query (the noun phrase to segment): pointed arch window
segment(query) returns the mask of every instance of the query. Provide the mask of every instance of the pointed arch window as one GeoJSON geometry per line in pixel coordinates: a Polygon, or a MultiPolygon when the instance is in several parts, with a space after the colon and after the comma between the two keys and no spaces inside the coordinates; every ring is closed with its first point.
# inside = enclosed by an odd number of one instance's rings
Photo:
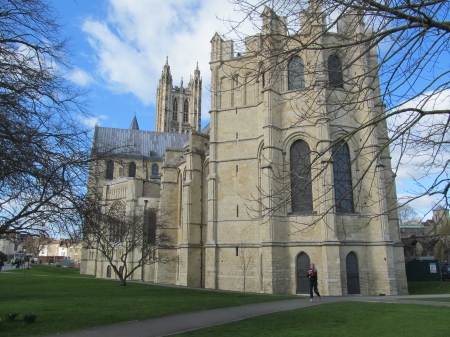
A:
{"type": "Polygon", "coordinates": [[[309,146],[304,140],[297,140],[292,145],[290,149],[290,167],[291,193],[292,213],[309,213],[313,211],[311,176],[311,158],[310,160],[311,152],[309,146]]]}
{"type": "Polygon", "coordinates": [[[354,211],[352,189],[352,181],[350,157],[349,147],[345,142],[339,141],[333,145],[332,149],[333,157],[334,188],[335,192],[335,204],[337,213],[353,213],[354,211]]]}
{"type": "Polygon", "coordinates": [[[109,238],[111,242],[123,242],[126,233],[126,226],[125,215],[126,207],[124,202],[118,201],[113,204],[110,209],[108,213],[106,218],[109,224],[109,238]]]}
{"type": "Polygon", "coordinates": [[[132,161],[129,165],[129,169],[128,171],[129,175],[127,176],[131,177],[135,177],[136,175],[136,164],[133,162],[132,161]]]}
{"type": "Polygon", "coordinates": [[[158,176],[159,172],[159,168],[157,164],[153,164],[152,166],[151,173],[152,171],[152,176],[158,176]]]}
{"type": "Polygon", "coordinates": [[[304,63],[301,57],[295,56],[290,59],[290,60],[288,64],[288,90],[293,90],[300,89],[305,87],[304,70],[304,63]]]}
{"type": "Polygon", "coordinates": [[[147,215],[147,243],[150,245],[155,245],[156,241],[156,226],[157,228],[156,213],[153,211],[149,211],[147,215]]]}
{"type": "Polygon", "coordinates": [[[107,163],[106,168],[106,174],[105,178],[111,180],[113,179],[114,167],[114,162],[111,160],[110,159],[107,163]]]}
{"type": "Polygon", "coordinates": [[[176,98],[173,101],[173,115],[172,117],[173,121],[177,121],[178,111],[178,102],[176,98]]]}
{"type": "Polygon", "coordinates": [[[331,55],[328,59],[328,68],[329,84],[330,86],[339,88],[343,88],[343,80],[342,67],[342,63],[340,59],[337,55],[331,55]]]}
{"type": "Polygon", "coordinates": [[[189,110],[189,106],[187,98],[184,102],[183,117],[183,122],[188,122],[189,110]]]}

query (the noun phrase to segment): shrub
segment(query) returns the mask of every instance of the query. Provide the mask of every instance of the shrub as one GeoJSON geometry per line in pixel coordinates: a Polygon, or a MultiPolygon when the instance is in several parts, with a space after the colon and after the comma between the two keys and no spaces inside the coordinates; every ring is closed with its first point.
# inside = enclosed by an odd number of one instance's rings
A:
{"type": "Polygon", "coordinates": [[[29,314],[24,315],[23,319],[25,326],[26,324],[30,324],[32,323],[36,320],[37,316],[36,314],[31,313],[29,314]]]}
{"type": "Polygon", "coordinates": [[[18,313],[8,313],[10,314],[6,314],[6,320],[9,321],[14,321],[15,319],[18,315],[18,313]]]}

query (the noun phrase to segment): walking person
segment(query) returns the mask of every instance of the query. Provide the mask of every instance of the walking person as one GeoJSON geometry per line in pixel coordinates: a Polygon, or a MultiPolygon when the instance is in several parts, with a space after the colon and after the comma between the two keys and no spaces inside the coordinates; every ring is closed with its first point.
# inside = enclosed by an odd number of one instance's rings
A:
{"type": "Polygon", "coordinates": [[[310,283],[310,302],[314,301],[313,300],[313,289],[315,293],[318,297],[320,301],[321,299],[321,297],[319,292],[317,288],[317,271],[313,262],[310,265],[310,269],[308,270],[307,275],[309,279],[310,283]]]}

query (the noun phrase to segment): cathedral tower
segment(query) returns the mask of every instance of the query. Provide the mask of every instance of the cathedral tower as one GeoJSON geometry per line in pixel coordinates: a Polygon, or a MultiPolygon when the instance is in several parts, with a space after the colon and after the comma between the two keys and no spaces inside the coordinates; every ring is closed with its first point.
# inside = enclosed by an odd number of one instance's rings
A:
{"type": "Polygon", "coordinates": [[[187,133],[191,130],[200,131],[201,125],[201,103],[202,81],[199,70],[198,63],[194,73],[194,77],[191,78],[186,89],[182,79],[180,87],[172,85],[172,77],[167,58],[164,66],[157,90],[156,109],[155,131],[160,132],[187,133]]]}

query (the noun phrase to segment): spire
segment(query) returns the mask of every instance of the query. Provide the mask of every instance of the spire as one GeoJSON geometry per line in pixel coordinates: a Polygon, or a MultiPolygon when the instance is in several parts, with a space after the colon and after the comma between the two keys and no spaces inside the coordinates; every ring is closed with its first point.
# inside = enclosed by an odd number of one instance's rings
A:
{"type": "Polygon", "coordinates": [[[197,60],[196,68],[194,72],[194,78],[197,79],[200,77],[200,71],[198,66],[198,62],[197,60]]]}
{"type": "Polygon", "coordinates": [[[183,88],[183,77],[181,77],[181,88],[183,88]]]}
{"type": "Polygon", "coordinates": [[[137,123],[136,113],[129,128],[131,130],[139,130],[138,121],[137,123]]]}
{"type": "Polygon", "coordinates": [[[166,56],[166,64],[164,65],[169,66],[168,61],[168,56],[166,56]]]}

